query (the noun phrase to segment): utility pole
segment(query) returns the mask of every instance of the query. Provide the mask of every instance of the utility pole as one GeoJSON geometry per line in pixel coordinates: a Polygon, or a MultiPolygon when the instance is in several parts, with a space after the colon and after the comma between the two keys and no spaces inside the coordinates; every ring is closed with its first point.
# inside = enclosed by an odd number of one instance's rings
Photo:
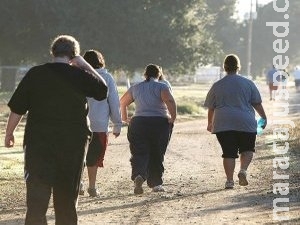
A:
{"type": "Polygon", "coordinates": [[[247,76],[251,76],[251,67],[252,47],[252,35],[253,19],[253,9],[252,0],[250,0],[250,11],[248,29],[248,38],[247,55],[247,76]]]}

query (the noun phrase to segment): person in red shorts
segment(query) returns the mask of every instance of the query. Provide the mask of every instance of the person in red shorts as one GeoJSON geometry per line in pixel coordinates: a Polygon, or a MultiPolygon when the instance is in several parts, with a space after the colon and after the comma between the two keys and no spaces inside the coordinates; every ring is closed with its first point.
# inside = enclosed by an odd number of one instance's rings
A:
{"type": "MultiPolygon", "coordinates": [[[[88,98],[89,112],[88,117],[89,117],[91,129],[93,133],[92,139],[89,145],[87,154],[86,159],[86,163],[88,174],[89,182],[89,186],[87,190],[88,194],[92,197],[96,197],[99,196],[99,191],[96,185],[96,181],[97,171],[99,167],[103,167],[103,163],[106,149],[108,144],[109,124],[110,119],[112,123],[112,132],[115,137],[119,136],[121,131],[122,123],[120,111],[120,105],[117,87],[112,75],[108,71],[105,67],[105,61],[103,55],[99,51],[95,50],[89,50],[84,53],[84,58],[103,78],[106,82],[108,87],[108,96],[106,100],[98,101],[92,98],[88,98]]],[[[80,194],[84,196],[84,186],[82,182],[81,185],[80,194]]]]}
{"type": "Polygon", "coordinates": [[[276,85],[273,83],[277,83],[273,81],[276,80],[278,81],[278,76],[279,78],[280,73],[273,65],[272,69],[271,69],[267,72],[266,81],[267,79],[267,84],[269,88],[269,91],[270,101],[275,100],[274,95],[274,93],[272,93],[278,89],[278,84],[276,85]]]}

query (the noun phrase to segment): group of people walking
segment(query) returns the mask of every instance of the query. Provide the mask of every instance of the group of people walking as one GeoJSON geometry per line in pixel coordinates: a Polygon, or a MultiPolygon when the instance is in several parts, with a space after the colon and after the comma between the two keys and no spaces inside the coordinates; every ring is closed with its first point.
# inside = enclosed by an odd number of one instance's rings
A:
{"type": "MultiPolygon", "coordinates": [[[[109,120],[112,122],[112,133],[116,138],[120,135],[122,123],[128,123],[127,135],[131,156],[130,161],[132,170],[131,176],[134,186],[133,190],[136,195],[144,192],[143,186],[144,182],[155,192],[163,191],[164,156],[171,137],[173,127],[177,114],[177,108],[170,84],[163,77],[162,67],[154,64],[147,65],[144,72],[145,80],[132,86],[119,98],[116,84],[112,76],[105,67],[105,61],[103,55],[97,50],[88,50],[81,57],[79,43],[73,36],[61,35],[54,39],[51,45],[51,53],[53,57],[53,62],[33,67],[26,74],[13,94],[8,104],[11,111],[8,119],[5,140],[5,147],[14,147],[14,132],[23,115],[27,114],[27,119],[24,137],[26,196],[27,209],[25,221],[26,225],[40,225],[47,224],[46,215],[50,198],[52,192],[55,214],[56,225],[74,225],[78,223],[76,208],[78,200],[78,194],[84,194],[85,190],[93,197],[100,195],[96,185],[97,169],[102,166],[108,141],[109,120]],[[81,181],[85,160],[89,179],[87,190],[81,181]],[[133,116],[129,117],[127,109],[132,103],[136,104],[133,116]]],[[[225,188],[234,188],[233,176],[235,165],[235,160],[240,154],[241,166],[238,176],[240,185],[244,186],[248,184],[246,171],[252,159],[255,148],[256,129],[255,110],[265,121],[265,128],[267,119],[262,105],[262,101],[258,90],[253,82],[238,75],[240,64],[237,55],[227,55],[224,61],[224,69],[228,75],[211,86],[204,104],[208,109],[208,123],[207,130],[215,134],[222,148],[224,169],[227,178],[225,188]]]]}

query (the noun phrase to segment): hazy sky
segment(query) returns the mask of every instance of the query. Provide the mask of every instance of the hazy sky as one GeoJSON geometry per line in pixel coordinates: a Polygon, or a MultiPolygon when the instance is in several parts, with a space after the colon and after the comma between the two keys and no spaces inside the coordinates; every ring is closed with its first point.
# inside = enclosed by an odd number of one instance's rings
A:
{"type": "MultiPolygon", "coordinates": [[[[244,18],[245,13],[249,13],[250,12],[251,0],[239,0],[237,6],[238,17],[240,18],[244,18]]],[[[263,5],[268,3],[272,1],[273,0],[257,0],[259,5],[263,5]]],[[[252,0],[253,7],[253,11],[255,11],[255,6],[256,0],[252,0]]]]}

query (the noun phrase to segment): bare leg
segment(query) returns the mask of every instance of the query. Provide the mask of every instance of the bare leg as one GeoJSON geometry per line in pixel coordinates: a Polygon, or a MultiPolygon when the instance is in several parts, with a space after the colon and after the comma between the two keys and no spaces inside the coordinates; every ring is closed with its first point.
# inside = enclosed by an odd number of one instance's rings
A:
{"type": "Polygon", "coordinates": [[[240,168],[241,170],[245,170],[246,171],[252,160],[253,156],[253,152],[251,151],[247,151],[242,153],[241,152],[240,159],[240,165],[241,163],[240,168]]]}
{"type": "Polygon", "coordinates": [[[95,188],[96,179],[98,166],[96,165],[97,166],[87,167],[89,180],[89,188],[95,188]]]}
{"type": "Polygon", "coordinates": [[[247,177],[247,173],[246,172],[252,160],[253,156],[253,152],[249,151],[247,151],[242,153],[241,152],[240,159],[240,170],[238,174],[239,182],[239,183],[241,186],[245,186],[248,185],[247,177]]]}
{"type": "Polygon", "coordinates": [[[226,176],[228,181],[233,181],[233,175],[235,167],[235,159],[233,158],[224,158],[223,160],[223,164],[226,176]]]}

